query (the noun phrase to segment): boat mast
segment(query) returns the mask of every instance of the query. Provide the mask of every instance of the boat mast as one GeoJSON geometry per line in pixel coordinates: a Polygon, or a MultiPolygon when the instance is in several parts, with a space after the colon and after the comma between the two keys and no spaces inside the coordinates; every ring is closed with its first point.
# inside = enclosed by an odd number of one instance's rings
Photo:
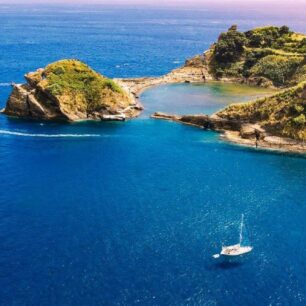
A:
{"type": "Polygon", "coordinates": [[[240,228],[240,236],[239,243],[241,246],[242,240],[242,234],[243,226],[244,218],[244,214],[242,214],[242,216],[240,228]]]}

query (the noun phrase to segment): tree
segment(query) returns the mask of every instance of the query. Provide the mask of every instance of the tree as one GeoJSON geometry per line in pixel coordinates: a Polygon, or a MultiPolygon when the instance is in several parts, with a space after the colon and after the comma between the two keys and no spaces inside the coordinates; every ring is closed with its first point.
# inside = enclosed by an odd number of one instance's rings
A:
{"type": "Polygon", "coordinates": [[[244,51],[244,47],[246,40],[244,33],[237,31],[237,26],[233,25],[226,33],[222,33],[219,37],[218,41],[215,46],[214,52],[214,56],[217,61],[221,63],[226,63],[233,62],[239,59],[244,51]]]}
{"type": "Polygon", "coordinates": [[[254,34],[250,36],[249,40],[249,44],[252,48],[253,47],[257,48],[262,46],[264,40],[264,36],[260,33],[254,33],[254,34]]]}
{"type": "Polygon", "coordinates": [[[280,27],[279,32],[281,35],[289,34],[290,31],[288,26],[284,25],[285,26],[280,27]]]}

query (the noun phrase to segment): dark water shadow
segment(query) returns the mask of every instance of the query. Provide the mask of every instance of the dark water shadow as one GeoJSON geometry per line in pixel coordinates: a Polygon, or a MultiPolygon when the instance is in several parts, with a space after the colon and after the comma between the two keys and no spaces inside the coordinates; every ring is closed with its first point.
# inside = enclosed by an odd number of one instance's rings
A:
{"type": "Polygon", "coordinates": [[[224,270],[233,269],[241,267],[244,263],[243,262],[231,261],[224,261],[224,260],[215,264],[214,265],[215,269],[224,270]]]}
{"type": "Polygon", "coordinates": [[[206,267],[207,269],[212,271],[217,270],[225,270],[236,269],[243,266],[246,263],[244,258],[239,257],[235,258],[222,257],[224,256],[221,257],[217,259],[212,259],[213,261],[206,267]]]}

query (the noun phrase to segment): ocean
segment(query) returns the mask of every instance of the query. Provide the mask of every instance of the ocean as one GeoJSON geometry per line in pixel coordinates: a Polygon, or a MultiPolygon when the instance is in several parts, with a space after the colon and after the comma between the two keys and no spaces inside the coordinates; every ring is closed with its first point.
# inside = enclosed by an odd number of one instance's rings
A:
{"type": "MultiPolygon", "coordinates": [[[[140,96],[146,110],[139,118],[125,122],[88,122],[69,124],[21,120],[0,116],[0,305],[272,305],[305,305],[306,301],[306,200],[306,157],[251,149],[222,142],[216,133],[174,123],[149,119],[149,115],[155,111],[175,113],[212,113],[230,103],[246,101],[264,93],[252,87],[214,84],[179,84],[156,87],[146,91],[140,96]],[[211,258],[224,245],[238,243],[241,214],[245,216],[246,229],[245,238],[255,249],[246,256],[228,260],[211,258]]],[[[157,76],[183,64],[185,59],[206,50],[220,33],[236,22],[242,30],[265,24],[286,25],[297,31],[306,32],[306,22],[302,13],[282,15],[275,11],[203,9],[163,9],[143,7],[81,6],[20,6],[0,5],[0,108],[4,106],[10,91],[9,82],[23,82],[23,75],[56,60],[64,58],[78,58],[108,77],[157,76]]]]}

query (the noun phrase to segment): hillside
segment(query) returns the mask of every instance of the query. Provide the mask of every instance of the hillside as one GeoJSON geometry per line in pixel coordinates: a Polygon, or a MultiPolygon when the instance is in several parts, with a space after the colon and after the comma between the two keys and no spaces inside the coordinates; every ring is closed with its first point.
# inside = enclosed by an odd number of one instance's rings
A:
{"type": "Polygon", "coordinates": [[[139,113],[140,107],[131,95],[130,95],[114,81],[103,76],[93,70],[85,64],[77,60],[63,60],[50,64],[45,68],[29,73],[25,77],[28,83],[20,85],[15,85],[12,93],[8,101],[4,112],[8,115],[29,118],[55,120],[66,120],[70,121],[91,119],[100,120],[104,120],[113,119],[122,120],[126,117],[133,117],[139,113]]]}
{"type": "Polygon", "coordinates": [[[290,88],[270,97],[260,99],[254,102],[239,104],[233,104],[216,114],[219,117],[223,119],[232,120],[248,123],[257,123],[269,133],[273,135],[292,138],[298,140],[306,140],[306,81],[297,86],[290,88]]]}
{"type": "Polygon", "coordinates": [[[227,32],[221,33],[216,43],[211,46],[209,50],[202,55],[194,57],[186,62],[185,66],[203,67],[207,67],[209,72],[214,78],[219,79],[230,78],[239,81],[261,86],[270,87],[287,87],[297,85],[298,83],[306,80],[306,35],[293,32],[286,26],[278,27],[270,26],[258,28],[245,32],[238,31],[237,26],[233,25],[227,32]]]}

